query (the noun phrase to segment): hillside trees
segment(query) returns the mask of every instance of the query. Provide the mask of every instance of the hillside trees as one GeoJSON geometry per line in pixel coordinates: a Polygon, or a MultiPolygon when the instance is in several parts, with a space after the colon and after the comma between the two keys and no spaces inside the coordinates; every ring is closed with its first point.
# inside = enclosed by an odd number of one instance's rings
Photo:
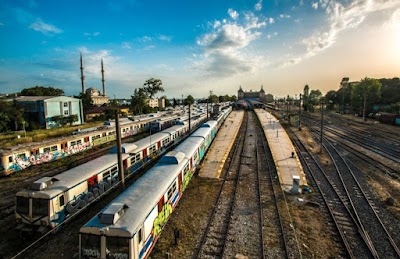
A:
{"type": "Polygon", "coordinates": [[[64,95],[64,91],[61,89],[59,89],[51,87],[39,86],[34,86],[36,87],[26,88],[21,91],[21,95],[24,96],[60,96],[64,95]]]}

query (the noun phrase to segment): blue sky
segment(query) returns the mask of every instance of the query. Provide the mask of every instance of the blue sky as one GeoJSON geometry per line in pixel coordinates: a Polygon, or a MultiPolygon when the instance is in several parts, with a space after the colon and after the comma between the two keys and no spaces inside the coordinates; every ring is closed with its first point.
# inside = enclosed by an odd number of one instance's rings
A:
{"type": "Polygon", "coordinates": [[[0,0],[0,93],[10,93],[38,85],[51,86],[63,89],[66,95],[77,95],[81,91],[79,56],[81,52],[84,59],[86,86],[102,90],[101,84],[100,61],[104,60],[107,94],[112,98],[129,98],[136,87],[141,87],[146,80],[152,77],[161,79],[165,90],[162,94],[171,98],[190,94],[197,98],[206,97],[211,89],[216,95],[237,94],[240,85],[245,90],[259,90],[262,84],[265,91],[277,96],[298,95],[306,84],[323,92],[338,88],[341,79],[346,76],[355,81],[367,76],[376,78],[400,76],[400,0],[252,0],[157,1],[147,0],[98,1],[0,0]]]}

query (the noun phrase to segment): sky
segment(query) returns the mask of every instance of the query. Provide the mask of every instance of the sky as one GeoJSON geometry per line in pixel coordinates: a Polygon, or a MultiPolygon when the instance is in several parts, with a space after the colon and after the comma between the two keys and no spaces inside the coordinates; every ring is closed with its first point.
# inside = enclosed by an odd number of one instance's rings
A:
{"type": "Polygon", "coordinates": [[[215,95],[236,95],[239,87],[246,91],[263,89],[274,96],[299,95],[306,84],[325,93],[330,90],[337,90],[342,77],[349,77],[351,81],[357,81],[365,77],[376,78],[391,78],[400,76],[400,0],[190,0],[186,1],[144,0],[85,0],[0,0],[0,93],[12,93],[34,86],[50,86],[64,90],[65,95],[78,95],[81,90],[80,71],[80,53],[83,57],[86,88],[93,87],[102,91],[101,74],[101,58],[104,63],[107,96],[111,98],[130,98],[136,88],[142,87],[145,81],[151,78],[160,79],[165,91],[157,96],[165,95],[169,98],[191,95],[196,98],[205,98],[212,90],[215,95]]]}

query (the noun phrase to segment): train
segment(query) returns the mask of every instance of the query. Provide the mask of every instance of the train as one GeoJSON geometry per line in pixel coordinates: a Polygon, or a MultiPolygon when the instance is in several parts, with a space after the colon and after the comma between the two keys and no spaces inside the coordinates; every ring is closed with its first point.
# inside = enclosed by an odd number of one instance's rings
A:
{"type": "Polygon", "coordinates": [[[222,123],[230,113],[231,108],[227,108],[214,120],[207,121],[173,150],[164,155],[151,169],[104,208],[93,218],[80,228],[79,237],[79,257],[84,259],[103,258],[121,258],[140,259],[145,258],[149,255],[170,215],[174,210],[194,173],[197,166],[203,158],[222,123]]]}
{"type": "MultiPolygon", "coordinates": [[[[37,180],[27,189],[22,190],[16,193],[16,213],[17,229],[26,232],[30,232],[37,231],[43,233],[49,229],[58,227],[65,220],[86,206],[95,199],[104,195],[110,191],[119,181],[118,172],[117,148],[113,148],[110,153],[97,158],[52,177],[44,177],[37,180]]],[[[132,143],[126,143],[122,144],[122,161],[125,175],[129,176],[150,161],[164,153],[173,144],[178,142],[188,134],[189,124],[183,125],[176,125],[132,143]]],[[[206,115],[204,114],[196,120],[191,121],[192,128],[201,125],[202,122],[206,120],[206,115]]]]}
{"type": "MultiPolygon", "coordinates": [[[[0,175],[4,176],[16,172],[21,171],[31,166],[53,161],[78,153],[93,147],[116,139],[115,126],[115,121],[107,121],[101,126],[82,130],[78,130],[69,135],[42,141],[43,142],[34,142],[0,149],[0,175]]],[[[121,138],[128,138],[141,132],[148,131],[150,123],[158,118],[154,116],[148,117],[136,118],[134,120],[127,118],[120,118],[121,138]]],[[[160,116],[163,120],[173,122],[180,116],[175,114],[169,115],[164,113],[164,116],[160,116]]]]}

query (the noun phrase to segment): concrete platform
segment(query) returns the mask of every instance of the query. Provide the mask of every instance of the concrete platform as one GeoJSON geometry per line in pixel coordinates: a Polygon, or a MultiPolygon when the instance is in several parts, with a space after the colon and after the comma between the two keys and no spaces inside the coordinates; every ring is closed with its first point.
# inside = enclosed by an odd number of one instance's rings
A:
{"type": "Polygon", "coordinates": [[[294,177],[300,177],[300,185],[307,185],[306,178],[301,164],[297,156],[293,145],[288,135],[285,130],[281,125],[278,119],[277,119],[270,113],[262,109],[254,109],[262,125],[274,160],[281,185],[283,190],[287,192],[292,192],[293,182],[294,177]],[[291,156],[292,152],[294,152],[294,157],[291,156]]]}
{"type": "Polygon", "coordinates": [[[211,146],[207,153],[205,158],[201,166],[199,173],[199,177],[212,178],[219,178],[231,148],[235,140],[237,135],[244,116],[244,111],[237,111],[233,110],[222,125],[211,146]]]}

